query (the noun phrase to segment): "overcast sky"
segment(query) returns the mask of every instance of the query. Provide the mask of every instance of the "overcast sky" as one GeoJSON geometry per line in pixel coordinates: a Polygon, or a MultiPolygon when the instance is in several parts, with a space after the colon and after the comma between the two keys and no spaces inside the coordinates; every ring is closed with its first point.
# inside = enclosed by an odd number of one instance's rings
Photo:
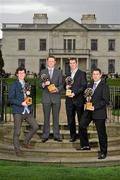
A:
{"type": "MultiPolygon", "coordinates": [[[[120,0],[0,0],[0,29],[2,23],[32,23],[33,14],[36,13],[47,13],[48,15],[48,22],[51,23],[59,23],[63,21],[67,18],[70,17],[79,22],[81,22],[80,19],[81,21],[82,14],[95,14],[97,19],[97,23],[120,24],[120,0]]],[[[2,36],[1,31],[0,33],[0,39],[2,36]]]]}

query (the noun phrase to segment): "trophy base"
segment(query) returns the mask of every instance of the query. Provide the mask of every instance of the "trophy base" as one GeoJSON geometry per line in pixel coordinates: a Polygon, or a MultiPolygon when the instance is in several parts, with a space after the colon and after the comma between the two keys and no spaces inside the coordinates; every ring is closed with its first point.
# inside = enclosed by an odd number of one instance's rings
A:
{"type": "Polygon", "coordinates": [[[54,84],[51,84],[47,87],[49,92],[55,91],[56,89],[56,88],[54,84]]]}
{"type": "Polygon", "coordinates": [[[91,102],[86,102],[88,103],[84,104],[84,109],[87,110],[91,110],[92,111],[93,110],[93,106],[91,102]]]}
{"type": "Polygon", "coordinates": [[[26,97],[25,101],[28,106],[31,105],[32,105],[32,98],[30,97],[26,97]]]}
{"type": "Polygon", "coordinates": [[[72,90],[68,89],[66,91],[66,96],[71,96],[72,92],[72,90]]]}

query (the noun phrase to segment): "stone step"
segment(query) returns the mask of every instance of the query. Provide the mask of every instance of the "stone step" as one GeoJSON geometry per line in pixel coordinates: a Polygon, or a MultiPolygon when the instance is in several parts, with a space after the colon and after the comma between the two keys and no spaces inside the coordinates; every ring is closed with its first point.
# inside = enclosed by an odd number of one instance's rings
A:
{"type": "MultiPolygon", "coordinates": [[[[70,139],[70,131],[68,130],[60,130],[60,134],[62,139],[70,139]]],[[[93,138],[94,136],[94,138],[98,137],[97,134],[97,132],[92,130],[89,130],[88,133],[89,138],[93,138]]],[[[42,138],[43,131],[42,130],[38,130],[36,134],[35,135],[36,138],[42,138]]],[[[50,134],[49,137],[52,138],[53,138],[53,130],[50,130],[50,134]]],[[[24,130],[24,133],[28,133],[30,131],[28,130],[24,130]]],[[[79,138],[79,135],[77,130],[77,138],[79,138]]]]}
{"type": "Polygon", "coordinates": [[[85,158],[87,157],[81,158],[76,157],[78,158],[73,157],[75,158],[68,157],[70,158],[63,157],[65,158],[56,158],[40,157],[26,156],[26,155],[22,157],[17,157],[13,154],[8,154],[0,153],[0,159],[3,160],[15,161],[20,162],[18,161],[29,162],[34,162],[39,164],[40,162],[40,165],[57,165],[61,166],[61,165],[73,167],[96,167],[119,166],[120,164],[120,156],[108,156],[106,159],[102,160],[98,160],[97,157],[93,157],[85,158]]]}
{"type": "MultiPolygon", "coordinates": [[[[33,157],[35,158],[39,157],[43,158],[41,157],[48,158],[46,157],[51,158],[79,158],[83,159],[81,158],[93,157],[97,157],[98,153],[98,148],[92,148],[91,150],[87,151],[83,151],[79,150],[79,151],[74,148],[68,149],[70,148],[65,149],[67,148],[58,148],[54,149],[48,148],[35,147],[34,149],[30,149],[30,150],[23,148],[21,148],[25,156],[29,157],[33,157]]],[[[6,154],[9,155],[15,155],[13,146],[6,144],[0,144],[0,153],[6,154]]],[[[119,146],[109,147],[108,152],[108,156],[115,156],[120,155],[120,144],[119,146]]]]}
{"type": "MultiPolygon", "coordinates": [[[[66,139],[62,139],[64,140],[61,142],[57,142],[52,139],[49,139],[47,142],[43,143],[42,144],[41,139],[33,137],[31,141],[31,142],[35,147],[46,148],[52,149],[63,148],[67,148],[72,149],[70,148],[75,148],[75,149],[80,147],[80,140],[78,139],[74,142],[72,143],[68,141],[70,140],[66,139]]],[[[112,147],[116,146],[120,144],[120,137],[109,137],[108,140],[108,147],[112,147]]],[[[99,146],[98,139],[99,138],[91,138],[89,142],[90,142],[90,146],[94,148],[97,148],[99,146]]],[[[12,145],[13,143],[12,135],[11,137],[6,135],[2,141],[0,142],[5,143],[12,145]]],[[[20,139],[21,144],[22,144],[24,139],[22,136],[20,139]]]]}
{"type": "MultiPolygon", "coordinates": [[[[107,133],[109,137],[116,136],[120,136],[120,124],[114,123],[108,123],[107,126],[107,133]]],[[[13,131],[13,126],[14,126],[13,122],[5,124],[4,124],[0,126],[0,135],[1,135],[7,132],[7,133],[11,133],[9,132],[13,131]]],[[[63,122],[58,126],[60,126],[60,130],[67,130],[69,133],[67,123],[63,122]]],[[[96,131],[95,125],[92,123],[91,123],[88,128],[88,131],[96,131]]],[[[29,126],[28,124],[24,122],[22,125],[22,129],[24,130],[28,129],[26,130],[29,130],[29,126]]],[[[41,123],[43,122],[39,123],[39,130],[42,130],[43,128],[43,123],[41,123]]],[[[52,123],[50,123],[50,130],[53,131],[52,123]]],[[[78,129],[78,124],[77,126],[77,131],[78,129]]]]}

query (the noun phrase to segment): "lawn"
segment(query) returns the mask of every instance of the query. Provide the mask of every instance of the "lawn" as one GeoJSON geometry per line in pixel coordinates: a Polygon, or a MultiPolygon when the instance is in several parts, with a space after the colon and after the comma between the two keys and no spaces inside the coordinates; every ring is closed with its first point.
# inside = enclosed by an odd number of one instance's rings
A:
{"type": "Polygon", "coordinates": [[[40,164],[25,162],[16,162],[4,161],[0,161],[0,180],[62,180],[81,180],[106,180],[106,179],[113,180],[119,180],[120,178],[120,166],[114,167],[109,167],[85,168],[78,168],[59,166],[44,166],[40,164]]]}

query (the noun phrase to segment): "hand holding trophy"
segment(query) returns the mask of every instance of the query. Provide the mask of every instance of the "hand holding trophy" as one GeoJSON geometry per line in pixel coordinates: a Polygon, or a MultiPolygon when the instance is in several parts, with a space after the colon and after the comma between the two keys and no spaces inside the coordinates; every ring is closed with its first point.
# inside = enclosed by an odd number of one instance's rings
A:
{"type": "Polygon", "coordinates": [[[73,78],[72,80],[71,76],[69,76],[65,79],[66,85],[66,96],[71,96],[72,94],[72,90],[70,89],[72,84],[73,84],[73,78]]]}
{"type": "Polygon", "coordinates": [[[32,98],[30,97],[31,91],[31,85],[30,84],[26,82],[25,84],[24,91],[26,98],[25,96],[25,101],[28,106],[31,105],[32,105],[32,98]]]}
{"type": "Polygon", "coordinates": [[[86,99],[86,103],[84,105],[84,109],[87,110],[93,111],[94,109],[94,107],[91,101],[93,94],[94,93],[92,88],[87,88],[84,92],[84,96],[86,99]]]}
{"type": "Polygon", "coordinates": [[[41,77],[42,82],[45,84],[46,87],[47,85],[48,91],[52,93],[52,92],[56,91],[56,88],[54,84],[51,84],[47,75],[48,74],[42,74],[41,77]]]}

